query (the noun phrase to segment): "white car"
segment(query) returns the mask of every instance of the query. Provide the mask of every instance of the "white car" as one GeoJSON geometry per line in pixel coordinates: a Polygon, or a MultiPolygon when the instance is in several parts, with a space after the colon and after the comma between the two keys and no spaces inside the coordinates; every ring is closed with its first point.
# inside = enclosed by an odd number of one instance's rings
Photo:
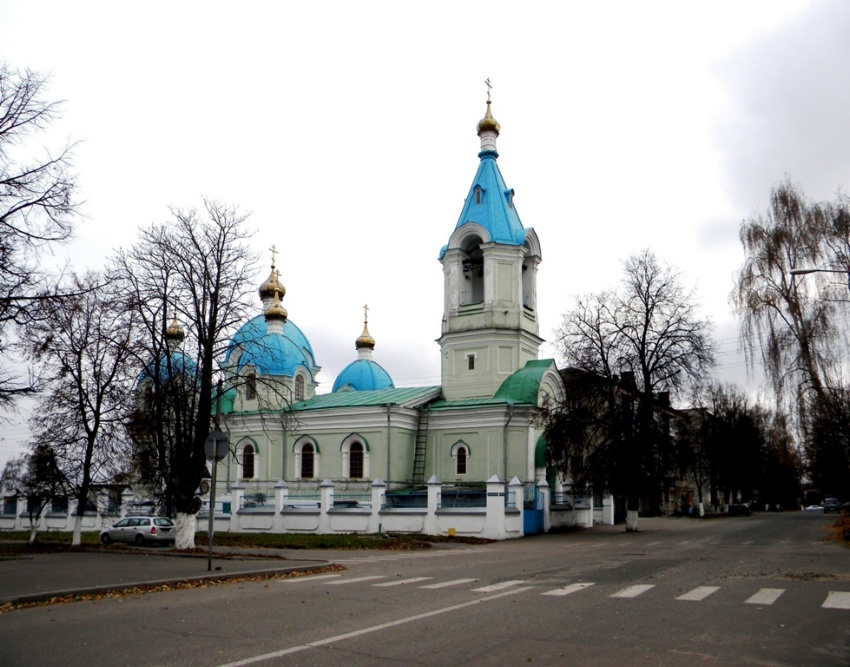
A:
{"type": "Polygon", "coordinates": [[[103,544],[109,544],[113,542],[131,542],[141,546],[150,542],[157,543],[175,543],[175,525],[169,518],[161,517],[139,516],[137,517],[125,517],[109,528],[100,532],[100,539],[103,544]]]}

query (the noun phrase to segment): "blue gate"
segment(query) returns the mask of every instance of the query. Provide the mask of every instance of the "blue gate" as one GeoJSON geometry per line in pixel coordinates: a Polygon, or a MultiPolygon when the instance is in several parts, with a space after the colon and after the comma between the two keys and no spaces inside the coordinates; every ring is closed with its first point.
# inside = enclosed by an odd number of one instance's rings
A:
{"type": "Polygon", "coordinates": [[[544,496],[540,493],[536,484],[532,483],[525,486],[524,493],[523,528],[524,535],[531,535],[543,532],[544,526],[544,506],[543,508],[544,496]]]}

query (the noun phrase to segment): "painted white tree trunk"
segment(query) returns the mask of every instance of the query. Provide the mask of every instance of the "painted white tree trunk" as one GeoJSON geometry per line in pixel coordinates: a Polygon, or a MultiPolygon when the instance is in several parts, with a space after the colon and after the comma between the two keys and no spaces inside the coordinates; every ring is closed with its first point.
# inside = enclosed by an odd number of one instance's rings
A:
{"type": "Polygon", "coordinates": [[[626,523],[626,532],[636,532],[638,529],[638,510],[627,510],[626,523]]]}
{"type": "Polygon", "coordinates": [[[31,545],[35,543],[37,534],[39,517],[35,519],[31,519],[31,527],[30,531],[29,544],[31,545]]]}
{"type": "Polygon", "coordinates": [[[192,549],[195,547],[196,515],[177,512],[175,520],[176,531],[175,546],[178,549],[192,549]]]}
{"type": "Polygon", "coordinates": [[[72,541],[72,546],[79,546],[81,543],[81,534],[82,518],[78,513],[74,518],[73,532],[72,541]]]}
{"type": "Polygon", "coordinates": [[[703,502],[699,502],[699,516],[704,518],[705,514],[705,506],[703,502]]]}

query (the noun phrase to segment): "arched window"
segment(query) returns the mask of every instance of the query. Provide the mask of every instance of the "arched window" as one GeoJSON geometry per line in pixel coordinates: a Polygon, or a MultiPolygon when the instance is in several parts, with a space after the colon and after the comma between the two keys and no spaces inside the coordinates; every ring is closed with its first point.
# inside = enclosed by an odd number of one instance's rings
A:
{"type": "Polygon", "coordinates": [[[294,388],[294,401],[300,401],[304,400],[304,380],[303,376],[299,375],[295,377],[294,388]]]}
{"type": "Polygon", "coordinates": [[[352,433],[343,440],[340,447],[340,451],[342,458],[342,477],[352,479],[365,479],[369,478],[370,470],[370,455],[368,442],[360,435],[356,433],[352,433]]]}
{"type": "Polygon", "coordinates": [[[255,475],[255,451],[252,445],[249,444],[244,446],[242,454],[242,479],[253,479],[255,475]]]}
{"type": "Polygon", "coordinates": [[[246,400],[253,400],[257,398],[257,377],[255,372],[251,369],[246,376],[245,395],[246,400]]]}
{"type": "Polygon", "coordinates": [[[308,479],[312,479],[315,475],[315,456],[314,445],[307,443],[301,449],[301,478],[308,479]]]}
{"type": "Polygon", "coordinates": [[[456,476],[465,476],[468,472],[468,464],[470,456],[470,450],[468,445],[462,441],[457,441],[451,448],[450,453],[454,461],[455,473],[456,476]]]}
{"type": "Polygon", "coordinates": [[[460,283],[460,305],[466,305],[484,302],[484,289],[483,268],[484,260],[479,239],[475,238],[466,246],[462,265],[463,279],[460,283]]]}
{"type": "Polygon", "coordinates": [[[456,474],[460,476],[461,475],[467,475],[467,456],[468,452],[465,446],[461,446],[457,448],[456,457],[456,474]]]}
{"type": "Polygon", "coordinates": [[[364,449],[362,443],[356,442],[351,444],[349,451],[349,477],[353,479],[359,479],[364,477],[364,449]]]}
{"type": "Polygon", "coordinates": [[[301,436],[295,443],[293,447],[294,459],[294,476],[304,479],[314,479],[320,475],[320,450],[318,445],[310,436],[301,436]]]}

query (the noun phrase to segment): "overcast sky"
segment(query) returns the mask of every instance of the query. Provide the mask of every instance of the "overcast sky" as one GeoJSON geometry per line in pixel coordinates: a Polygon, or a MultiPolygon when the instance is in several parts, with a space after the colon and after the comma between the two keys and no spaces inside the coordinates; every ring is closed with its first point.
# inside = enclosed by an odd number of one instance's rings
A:
{"type": "MultiPolygon", "coordinates": [[[[813,199],[828,199],[850,181],[850,5],[845,1],[683,2],[288,2],[52,2],[7,0],[0,5],[0,60],[51,75],[49,97],[64,100],[63,115],[49,138],[55,148],[69,139],[81,142],[74,152],[84,216],[75,244],[66,251],[77,268],[99,268],[114,249],[133,244],[139,227],[168,219],[168,207],[199,207],[203,195],[250,210],[256,250],[264,252],[257,283],[267,276],[270,245],[276,244],[287,311],[313,343],[325,390],[355,354],[354,341],[362,329],[362,305],[369,303],[369,329],[377,343],[374,355],[400,386],[438,384],[443,275],[436,255],[453,230],[478,164],[476,126],[485,111],[487,77],[493,83],[493,113],[501,125],[499,164],[525,226],[537,230],[544,253],[538,276],[541,335],[548,340],[576,296],[613,286],[627,257],[647,248],[681,269],[686,283],[696,286],[703,313],[712,319],[720,346],[718,377],[745,382],[728,295],[743,257],[737,235],[741,220],[767,205],[771,188],[787,175],[813,199]]],[[[0,424],[0,465],[27,434],[21,424],[0,424]]]]}

